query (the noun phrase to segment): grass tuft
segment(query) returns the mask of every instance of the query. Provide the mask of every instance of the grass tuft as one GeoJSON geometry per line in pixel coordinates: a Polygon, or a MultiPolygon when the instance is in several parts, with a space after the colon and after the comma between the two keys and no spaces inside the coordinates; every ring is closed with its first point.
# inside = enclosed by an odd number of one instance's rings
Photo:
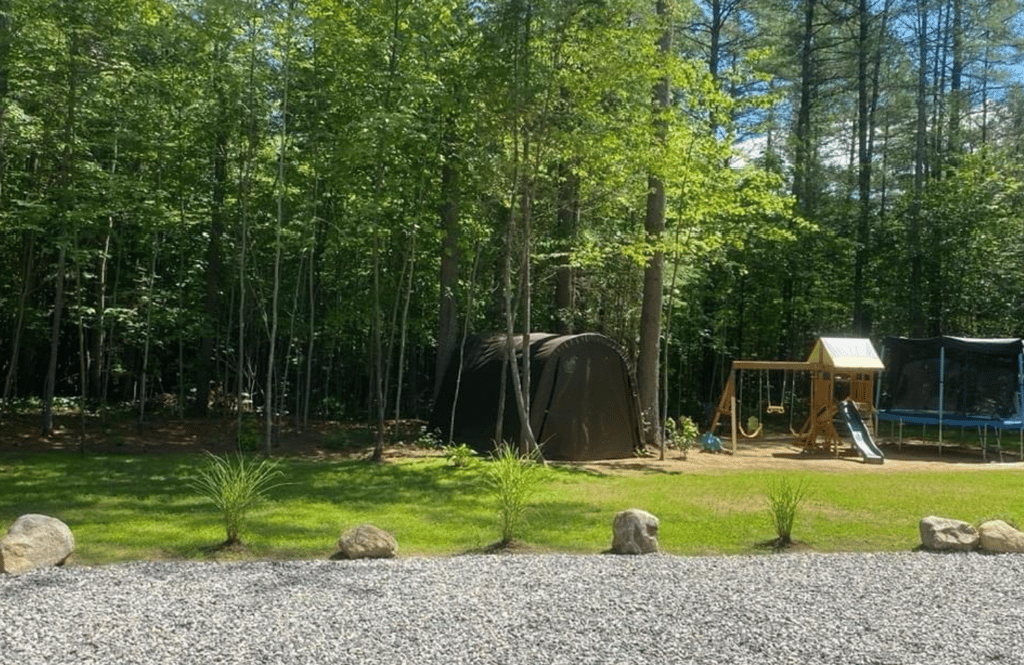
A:
{"type": "Polygon", "coordinates": [[[770,521],[777,534],[776,546],[782,547],[792,544],[792,532],[798,510],[809,494],[809,488],[805,480],[793,481],[788,476],[782,476],[770,482],[766,494],[766,502],[768,509],[770,521]]]}
{"type": "Polygon", "coordinates": [[[234,455],[217,456],[208,453],[208,465],[198,470],[195,475],[187,480],[187,484],[199,494],[210,501],[221,511],[226,532],[225,547],[241,544],[240,533],[247,515],[265,496],[268,491],[283,484],[273,482],[283,474],[275,460],[248,458],[240,452],[234,455]]]}
{"type": "Polygon", "coordinates": [[[521,455],[508,443],[503,443],[493,452],[491,461],[487,466],[485,472],[485,483],[497,500],[501,529],[501,545],[508,545],[512,543],[519,529],[532,494],[536,491],[539,478],[539,466],[533,456],[521,455]]]}

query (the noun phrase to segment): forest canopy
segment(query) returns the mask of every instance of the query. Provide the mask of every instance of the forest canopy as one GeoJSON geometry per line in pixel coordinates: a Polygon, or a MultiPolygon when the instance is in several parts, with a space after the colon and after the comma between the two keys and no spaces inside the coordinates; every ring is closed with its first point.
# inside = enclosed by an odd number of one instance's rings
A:
{"type": "Polygon", "coordinates": [[[820,334],[1014,336],[1024,333],[1024,88],[1021,84],[1022,7],[1014,0],[503,0],[0,0],[0,321],[4,411],[23,399],[42,406],[44,432],[58,397],[90,410],[118,403],[135,404],[141,420],[155,399],[193,413],[253,407],[266,415],[268,442],[273,419],[423,417],[441,371],[469,332],[603,332],[619,343],[636,363],[647,422],[682,413],[698,418],[720,390],[729,358],[802,359],[820,334]]]}

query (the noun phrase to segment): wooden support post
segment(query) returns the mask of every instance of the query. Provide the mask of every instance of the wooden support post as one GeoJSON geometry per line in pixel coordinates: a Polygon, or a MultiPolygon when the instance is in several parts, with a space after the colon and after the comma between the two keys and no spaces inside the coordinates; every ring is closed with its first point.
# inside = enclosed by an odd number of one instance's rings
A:
{"type": "Polygon", "coordinates": [[[734,394],[731,398],[731,411],[730,415],[731,427],[731,432],[732,454],[735,455],[737,448],[737,428],[738,426],[736,408],[737,410],[737,402],[734,394]]]}

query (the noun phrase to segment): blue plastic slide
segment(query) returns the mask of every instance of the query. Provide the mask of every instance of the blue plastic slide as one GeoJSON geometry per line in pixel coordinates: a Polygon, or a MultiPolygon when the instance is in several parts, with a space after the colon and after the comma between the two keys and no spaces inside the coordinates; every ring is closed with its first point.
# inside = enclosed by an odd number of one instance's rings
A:
{"type": "Polygon", "coordinates": [[[880,464],[884,462],[884,455],[876,445],[861,416],[854,402],[850,400],[845,400],[839,403],[839,415],[845,425],[854,445],[862,456],[865,463],[875,463],[880,464]]]}

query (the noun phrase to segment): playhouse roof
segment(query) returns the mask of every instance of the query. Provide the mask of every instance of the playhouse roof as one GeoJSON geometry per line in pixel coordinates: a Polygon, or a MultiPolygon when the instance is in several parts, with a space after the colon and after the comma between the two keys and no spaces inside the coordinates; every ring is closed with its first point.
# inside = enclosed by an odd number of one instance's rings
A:
{"type": "Polygon", "coordinates": [[[817,341],[808,359],[808,363],[819,363],[825,366],[837,369],[849,369],[882,370],[884,366],[869,338],[853,338],[821,337],[817,341]]]}

